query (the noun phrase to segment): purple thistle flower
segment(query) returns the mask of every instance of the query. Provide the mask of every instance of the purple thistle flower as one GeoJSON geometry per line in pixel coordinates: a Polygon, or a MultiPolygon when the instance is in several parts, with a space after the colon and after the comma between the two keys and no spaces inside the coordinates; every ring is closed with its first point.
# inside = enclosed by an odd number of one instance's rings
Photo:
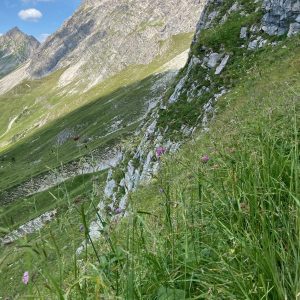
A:
{"type": "Polygon", "coordinates": [[[124,210],[120,208],[116,208],[114,211],[115,214],[118,215],[116,214],[121,214],[124,210]]]}
{"type": "Polygon", "coordinates": [[[25,272],[24,273],[22,278],[22,282],[26,285],[28,284],[29,280],[29,272],[27,271],[25,272]]]}
{"type": "Polygon", "coordinates": [[[164,147],[158,147],[156,150],[156,156],[159,158],[166,153],[167,149],[164,147]]]}
{"type": "Polygon", "coordinates": [[[200,161],[205,164],[210,160],[209,156],[207,155],[203,155],[205,156],[201,157],[200,161]]]}

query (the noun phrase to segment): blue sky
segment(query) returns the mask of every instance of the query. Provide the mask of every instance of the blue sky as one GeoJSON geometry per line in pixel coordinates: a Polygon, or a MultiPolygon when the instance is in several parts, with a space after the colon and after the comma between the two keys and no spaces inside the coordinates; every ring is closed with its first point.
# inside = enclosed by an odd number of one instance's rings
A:
{"type": "Polygon", "coordinates": [[[82,0],[0,0],[0,34],[4,33],[16,26],[20,28],[24,32],[35,37],[40,40],[43,40],[49,34],[55,32],[68,17],[70,17],[79,5],[82,0]]]}

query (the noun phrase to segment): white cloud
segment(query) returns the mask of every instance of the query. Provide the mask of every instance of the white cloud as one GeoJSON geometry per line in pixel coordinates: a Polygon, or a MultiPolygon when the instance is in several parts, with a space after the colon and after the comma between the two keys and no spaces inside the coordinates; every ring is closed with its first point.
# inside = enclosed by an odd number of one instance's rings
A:
{"type": "Polygon", "coordinates": [[[45,40],[51,35],[47,33],[43,33],[45,34],[40,34],[38,38],[41,43],[45,42],[45,40]]]}
{"type": "Polygon", "coordinates": [[[22,20],[27,21],[37,21],[42,18],[43,14],[38,10],[34,8],[29,8],[31,9],[21,10],[18,14],[18,15],[22,20]]]}

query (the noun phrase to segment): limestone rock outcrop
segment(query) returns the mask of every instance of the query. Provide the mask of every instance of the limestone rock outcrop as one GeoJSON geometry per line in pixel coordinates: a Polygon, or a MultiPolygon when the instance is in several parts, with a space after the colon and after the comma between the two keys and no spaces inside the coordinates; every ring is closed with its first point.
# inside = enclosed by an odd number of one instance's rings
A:
{"type": "Polygon", "coordinates": [[[263,18],[262,27],[263,30],[270,35],[283,35],[287,33],[289,37],[290,36],[295,34],[300,31],[300,0],[263,0],[263,7],[266,12],[263,18]]]}

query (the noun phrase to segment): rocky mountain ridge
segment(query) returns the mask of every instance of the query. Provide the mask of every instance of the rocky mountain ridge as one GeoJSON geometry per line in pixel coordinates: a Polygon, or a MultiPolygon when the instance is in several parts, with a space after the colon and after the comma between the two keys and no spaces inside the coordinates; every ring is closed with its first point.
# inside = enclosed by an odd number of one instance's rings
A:
{"type": "Polygon", "coordinates": [[[15,27],[0,37],[0,78],[6,75],[14,70],[19,66],[30,58],[40,45],[39,41],[32,36],[27,35],[20,30],[19,28],[15,27]]]}
{"type": "MultiPolygon", "coordinates": [[[[112,168],[108,174],[104,195],[104,201],[100,202],[98,209],[103,213],[103,218],[107,217],[107,211],[121,210],[124,215],[126,211],[128,197],[139,185],[148,183],[159,170],[161,153],[158,153],[157,149],[163,149],[163,154],[167,152],[172,153],[178,150],[185,140],[190,139],[195,131],[209,132],[209,127],[217,112],[215,107],[218,100],[232,88],[239,77],[250,68],[256,52],[279,45],[283,35],[290,37],[300,32],[300,11],[299,0],[287,1],[268,0],[251,2],[247,1],[231,1],[209,0],[199,20],[193,41],[188,62],[169,91],[148,116],[137,134],[140,135],[140,141],[137,147],[125,153],[123,159],[117,168],[112,168]],[[237,65],[240,70],[237,76],[232,71],[237,65]],[[230,81],[225,77],[231,77],[230,81]],[[244,62],[244,68],[241,67],[244,62]]],[[[96,220],[90,227],[92,238],[99,238],[102,225],[96,220]]]]}
{"type": "Polygon", "coordinates": [[[59,81],[60,86],[64,86],[71,83],[80,82],[90,87],[95,85],[107,77],[116,73],[131,65],[138,64],[148,64],[158,55],[165,53],[169,43],[168,39],[182,33],[193,32],[198,16],[202,9],[204,1],[200,0],[174,1],[141,1],[116,0],[112,1],[84,1],[75,13],[56,33],[49,37],[34,56],[28,70],[31,78],[39,78],[45,76],[58,69],[66,68],[59,81]]]}

